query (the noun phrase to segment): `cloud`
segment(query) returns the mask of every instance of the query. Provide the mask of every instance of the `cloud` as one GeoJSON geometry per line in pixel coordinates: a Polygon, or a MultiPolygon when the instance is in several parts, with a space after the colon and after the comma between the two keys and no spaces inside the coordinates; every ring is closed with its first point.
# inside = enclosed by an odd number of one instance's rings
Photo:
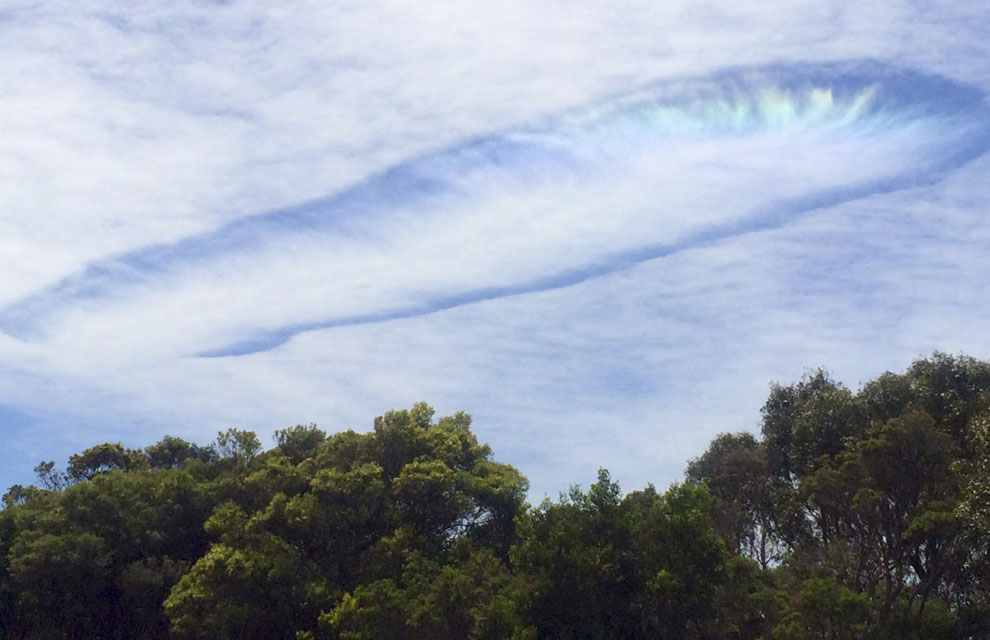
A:
{"type": "Polygon", "coordinates": [[[786,224],[795,214],[875,193],[930,182],[990,147],[990,117],[979,93],[939,78],[869,63],[731,71],[706,79],[673,82],[594,105],[518,130],[477,138],[456,147],[407,160],[325,199],[238,220],[211,232],[94,263],[52,287],[0,310],[0,328],[25,338],[58,331],[59,317],[68,316],[74,339],[86,336],[87,318],[96,318],[99,332],[133,333],[129,325],[147,309],[186,309],[181,341],[195,349],[188,325],[211,332],[200,340],[235,338],[231,344],[205,345],[205,355],[237,355],[276,347],[300,332],[411,317],[475,302],[571,285],[612,271],[754,230],[786,224]]]}
{"type": "Polygon", "coordinates": [[[16,448],[31,462],[9,476],[23,481],[40,448],[68,454],[78,443],[119,437],[138,447],[170,432],[203,439],[230,423],[270,430],[293,421],[362,429],[379,410],[427,398],[442,411],[469,409],[499,457],[522,464],[537,494],[593,477],[594,465],[608,463],[627,486],[671,480],[716,430],[752,427],[769,379],[792,380],[804,366],[829,365],[852,384],[938,347],[984,354],[985,287],[971,275],[985,269],[985,139],[988,41],[982,11],[970,3],[847,6],[837,3],[554,3],[446,4],[285,2],[271,7],[192,1],[131,7],[97,1],[8,4],[1,18],[0,271],[0,383],[16,448]]]}

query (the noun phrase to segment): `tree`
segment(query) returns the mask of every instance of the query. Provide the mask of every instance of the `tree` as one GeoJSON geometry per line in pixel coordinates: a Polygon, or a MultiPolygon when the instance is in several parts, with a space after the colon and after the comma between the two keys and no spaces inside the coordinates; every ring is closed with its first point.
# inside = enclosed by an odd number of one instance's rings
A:
{"type": "Polygon", "coordinates": [[[275,431],[274,438],[276,445],[290,460],[293,464],[297,464],[314,453],[317,447],[326,440],[326,433],[317,428],[315,424],[298,425],[275,431]]]}
{"type": "Polygon", "coordinates": [[[42,461],[34,469],[43,487],[49,490],[59,491],[65,488],[68,483],[68,476],[62,471],[55,469],[55,465],[54,461],[42,461]]]}
{"type": "Polygon", "coordinates": [[[527,617],[540,639],[674,637],[684,638],[703,637],[706,619],[712,615],[715,593],[721,581],[724,549],[709,523],[710,497],[705,486],[675,485],[662,497],[651,488],[622,497],[617,486],[604,469],[586,494],[575,488],[557,503],[546,501],[520,522],[520,542],[512,551],[513,562],[531,584],[527,617]]]}
{"type": "Polygon", "coordinates": [[[297,548],[276,536],[249,528],[244,534],[251,538],[250,544],[240,544],[236,547],[222,542],[214,545],[180,580],[164,603],[164,611],[172,623],[173,638],[211,640],[215,638],[264,639],[294,638],[296,630],[307,628],[325,604],[327,585],[314,566],[303,557],[297,548]]]}
{"type": "MultiPolygon", "coordinates": [[[[493,567],[490,557],[505,558],[513,538],[512,522],[524,508],[525,480],[514,468],[490,460],[490,449],[476,441],[465,413],[432,421],[433,409],[420,402],[410,410],[392,411],[375,419],[376,430],[370,434],[341,433],[328,438],[313,427],[297,427],[276,432],[276,450],[240,457],[242,464],[216,482],[216,492],[229,498],[205,522],[214,543],[180,580],[164,604],[177,637],[291,638],[294,634],[362,634],[371,610],[384,616],[375,633],[392,633],[385,611],[420,612],[421,621],[411,625],[429,636],[450,629],[480,634],[482,629],[504,629],[514,618],[499,580],[478,592],[474,613],[458,610],[460,587],[493,567]],[[434,601],[421,592],[425,585],[458,585],[434,593],[434,601]],[[455,598],[444,614],[426,615],[449,598],[455,598]],[[381,593],[394,594],[396,602],[379,603],[381,593]]],[[[226,457],[237,459],[237,436],[236,431],[219,447],[226,457]]],[[[502,572],[509,574],[503,559],[497,560],[502,572]]]]}
{"type": "Polygon", "coordinates": [[[917,601],[919,620],[923,618],[925,604],[954,562],[961,529],[951,512],[957,494],[950,469],[954,449],[950,437],[938,429],[931,417],[924,413],[913,411],[874,427],[868,437],[821,468],[807,484],[809,495],[820,514],[821,552],[839,574],[847,587],[870,598],[875,605],[872,623],[875,634],[886,628],[901,599],[905,599],[908,609],[917,601]]]}
{"type": "Polygon", "coordinates": [[[770,471],[774,476],[794,483],[798,477],[812,473],[823,456],[836,454],[850,442],[860,438],[865,432],[867,422],[865,413],[851,392],[840,384],[833,381],[825,371],[818,369],[802,378],[797,384],[786,387],[774,385],[769,398],[762,409],[763,417],[762,429],[770,471]]]}
{"type": "Polygon", "coordinates": [[[166,435],[161,441],[146,448],[145,452],[150,468],[183,468],[188,460],[199,460],[205,462],[209,462],[217,459],[218,455],[213,446],[203,447],[173,436],[166,435]]]}
{"type": "Polygon", "coordinates": [[[10,507],[16,504],[22,503],[30,496],[32,487],[28,487],[18,484],[14,484],[8,488],[8,490],[2,497],[2,501],[5,507],[10,507]]]}
{"type": "Polygon", "coordinates": [[[518,605],[521,584],[492,552],[462,538],[442,559],[431,558],[414,549],[405,549],[401,573],[395,578],[384,578],[363,584],[344,596],[332,611],[321,617],[321,625],[328,635],[346,640],[375,640],[382,638],[417,640],[526,640],[532,636],[532,630],[524,625],[518,605]]]}
{"type": "Polygon", "coordinates": [[[983,362],[967,356],[956,357],[936,351],[930,358],[914,361],[906,374],[911,381],[913,401],[917,408],[929,414],[940,428],[950,436],[955,444],[965,451],[966,441],[966,431],[971,419],[988,406],[986,394],[990,387],[990,362],[983,362]]]}
{"type": "Polygon", "coordinates": [[[18,536],[8,552],[10,579],[14,588],[18,593],[15,617],[29,638],[76,639],[111,638],[111,629],[102,613],[106,610],[105,602],[110,584],[110,550],[102,539],[91,533],[40,533],[32,536],[18,536]]]}
{"type": "Polygon", "coordinates": [[[990,364],[936,353],[900,374],[886,373],[853,393],[818,370],[789,386],[774,385],[763,409],[762,439],[746,433],[720,434],[687,468],[687,481],[660,493],[651,485],[626,495],[604,469],[593,484],[532,508],[524,502],[528,483],[516,468],[496,461],[471,430],[471,417],[461,412],[439,419],[425,402],[377,417],[372,433],[341,432],[328,436],[312,425],[277,430],[274,448],[263,452],[254,432],[229,429],[206,448],[169,436],[139,452],[106,442],[71,456],[66,474],[49,461],[37,465],[40,487],[15,485],[6,492],[0,515],[0,637],[11,640],[216,638],[310,640],[410,639],[536,640],[664,638],[727,640],[853,640],[959,640],[990,635],[990,375],[990,364]]]}
{"type": "Polygon", "coordinates": [[[772,563],[780,560],[784,551],[784,535],[778,530],[777,522],[786,520],[785,515],[777,512],[782,505],[781,494],[790,488],[773,482],[770,476],[765,447],[750,433],[724,433],[716,436],[705,453],[688,464],[686,476],[690,482],[707,486],[712,496],[711,518],[715,529],[732,553],[745,555],[756,560],[764,570],[772,563]]]}
{"type": "Polygon", "coordinates": [[[219,432],[216,441],[216,448],[222,458],[232,459],[235,463],[246,464],[261,450],[261,442],[253,431],[240,430],[232,427],[225,431],[219,432]]]}
{"type": "Polygon", "coordinates": [[[96,474],[113,469],[120,469],[125,470],[140,467],[147,464],[147,458],[143,451],[126,449],[119,443],[105,443],[89,448],[78,454],[71,455],[67,469],[68,475],[73,481],[88,480],[92,479],[96,474]]]}

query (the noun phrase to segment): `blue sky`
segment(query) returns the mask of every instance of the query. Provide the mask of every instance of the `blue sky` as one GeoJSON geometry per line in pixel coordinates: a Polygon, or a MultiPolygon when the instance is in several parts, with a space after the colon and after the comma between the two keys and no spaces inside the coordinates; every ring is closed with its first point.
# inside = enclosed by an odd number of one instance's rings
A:
{"type": "Polygon", "coordinates": [[[479,436],[531,478],[533,499],[593,480],[597,466],[608,466],[626,489],[678,480],[685,464],[719,431],[755,430],[770,381],[794,381],[808,367],[825,366],[851,387],[937,349],[990,358],[988,287],[990,104],[988,17],[980,3],[609,2],[569,3],[239,3],[12,2],[0,15],[0,270],[0,429],[0,485],[31,481],[33,465],[108,439],[142,447],[169,433],[205,443],[228,426],[256,429],[263,437],[289,424],[316,422],[326,430],[369,429],[373,415],[423,399],[442,412],[472,412],[479,436]]]}

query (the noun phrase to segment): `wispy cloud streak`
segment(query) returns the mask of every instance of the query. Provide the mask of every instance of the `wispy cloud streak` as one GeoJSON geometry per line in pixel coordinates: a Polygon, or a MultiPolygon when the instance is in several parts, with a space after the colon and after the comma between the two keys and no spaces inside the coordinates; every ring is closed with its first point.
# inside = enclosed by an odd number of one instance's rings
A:
{"type": "Polygon", "coordinates": [[[982,93],[946,79],[873,63],[846,63],[729,70],[709,77],[667,82],[507,132],[487,136],[400,163],[330,197],[238,220],[212,232],[95,262],[82,271],[0,310],[0,329],[29,341],[50,331],[63,316],[75,317],[97,307],[127,315],[135,305],[155,305],[181,294],[187,281],[206,287],[217,306],[231,308],[230,321],[218,316],[191,347],[206,356],[240,355],[273,348],[304,331],[412,317],[478,301],[557,288],[742,233],[780,226],[800,213],[873,194],[927,183],[990,149],[990,114],[982,93]],[[269,290],[257,285],[259,273],[269,272],[269,290]]]}

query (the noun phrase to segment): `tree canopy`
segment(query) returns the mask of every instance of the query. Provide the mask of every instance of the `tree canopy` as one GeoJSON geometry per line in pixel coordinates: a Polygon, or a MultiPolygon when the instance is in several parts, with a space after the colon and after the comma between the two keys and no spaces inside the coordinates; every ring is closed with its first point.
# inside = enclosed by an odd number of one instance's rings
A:
{"type": "Polygon", "coordinates": [[[425,402],[374,418],[372,431],[327,433],[312,424],[276,430],[274,447],[264,451],[256,433],[231,427],[206,446],[169,436],[141,450],[106,442],[71,456],[63,471],[52,460],[39,463],[37,486],[14,485],[4,494],[0,520],[0,637],[7,639],[230,639],[343,640],[397,639],[548,640],[660,638],[758,640],[893,638],[962,640],[990,635],[990,363],[937,353],[899,373],[886,373],[853,392],[818,369],[790,385],[773,384],[762,412],[760,433],[723,433],[687,465],[685,481],[660,491],[651,485],[625,494],[604,468],[595,482],[534,506],[526,503],[527,481],[515,467],[496,461],[489,447],[479,442],[465,413],[438,418],[425,402]]]}

